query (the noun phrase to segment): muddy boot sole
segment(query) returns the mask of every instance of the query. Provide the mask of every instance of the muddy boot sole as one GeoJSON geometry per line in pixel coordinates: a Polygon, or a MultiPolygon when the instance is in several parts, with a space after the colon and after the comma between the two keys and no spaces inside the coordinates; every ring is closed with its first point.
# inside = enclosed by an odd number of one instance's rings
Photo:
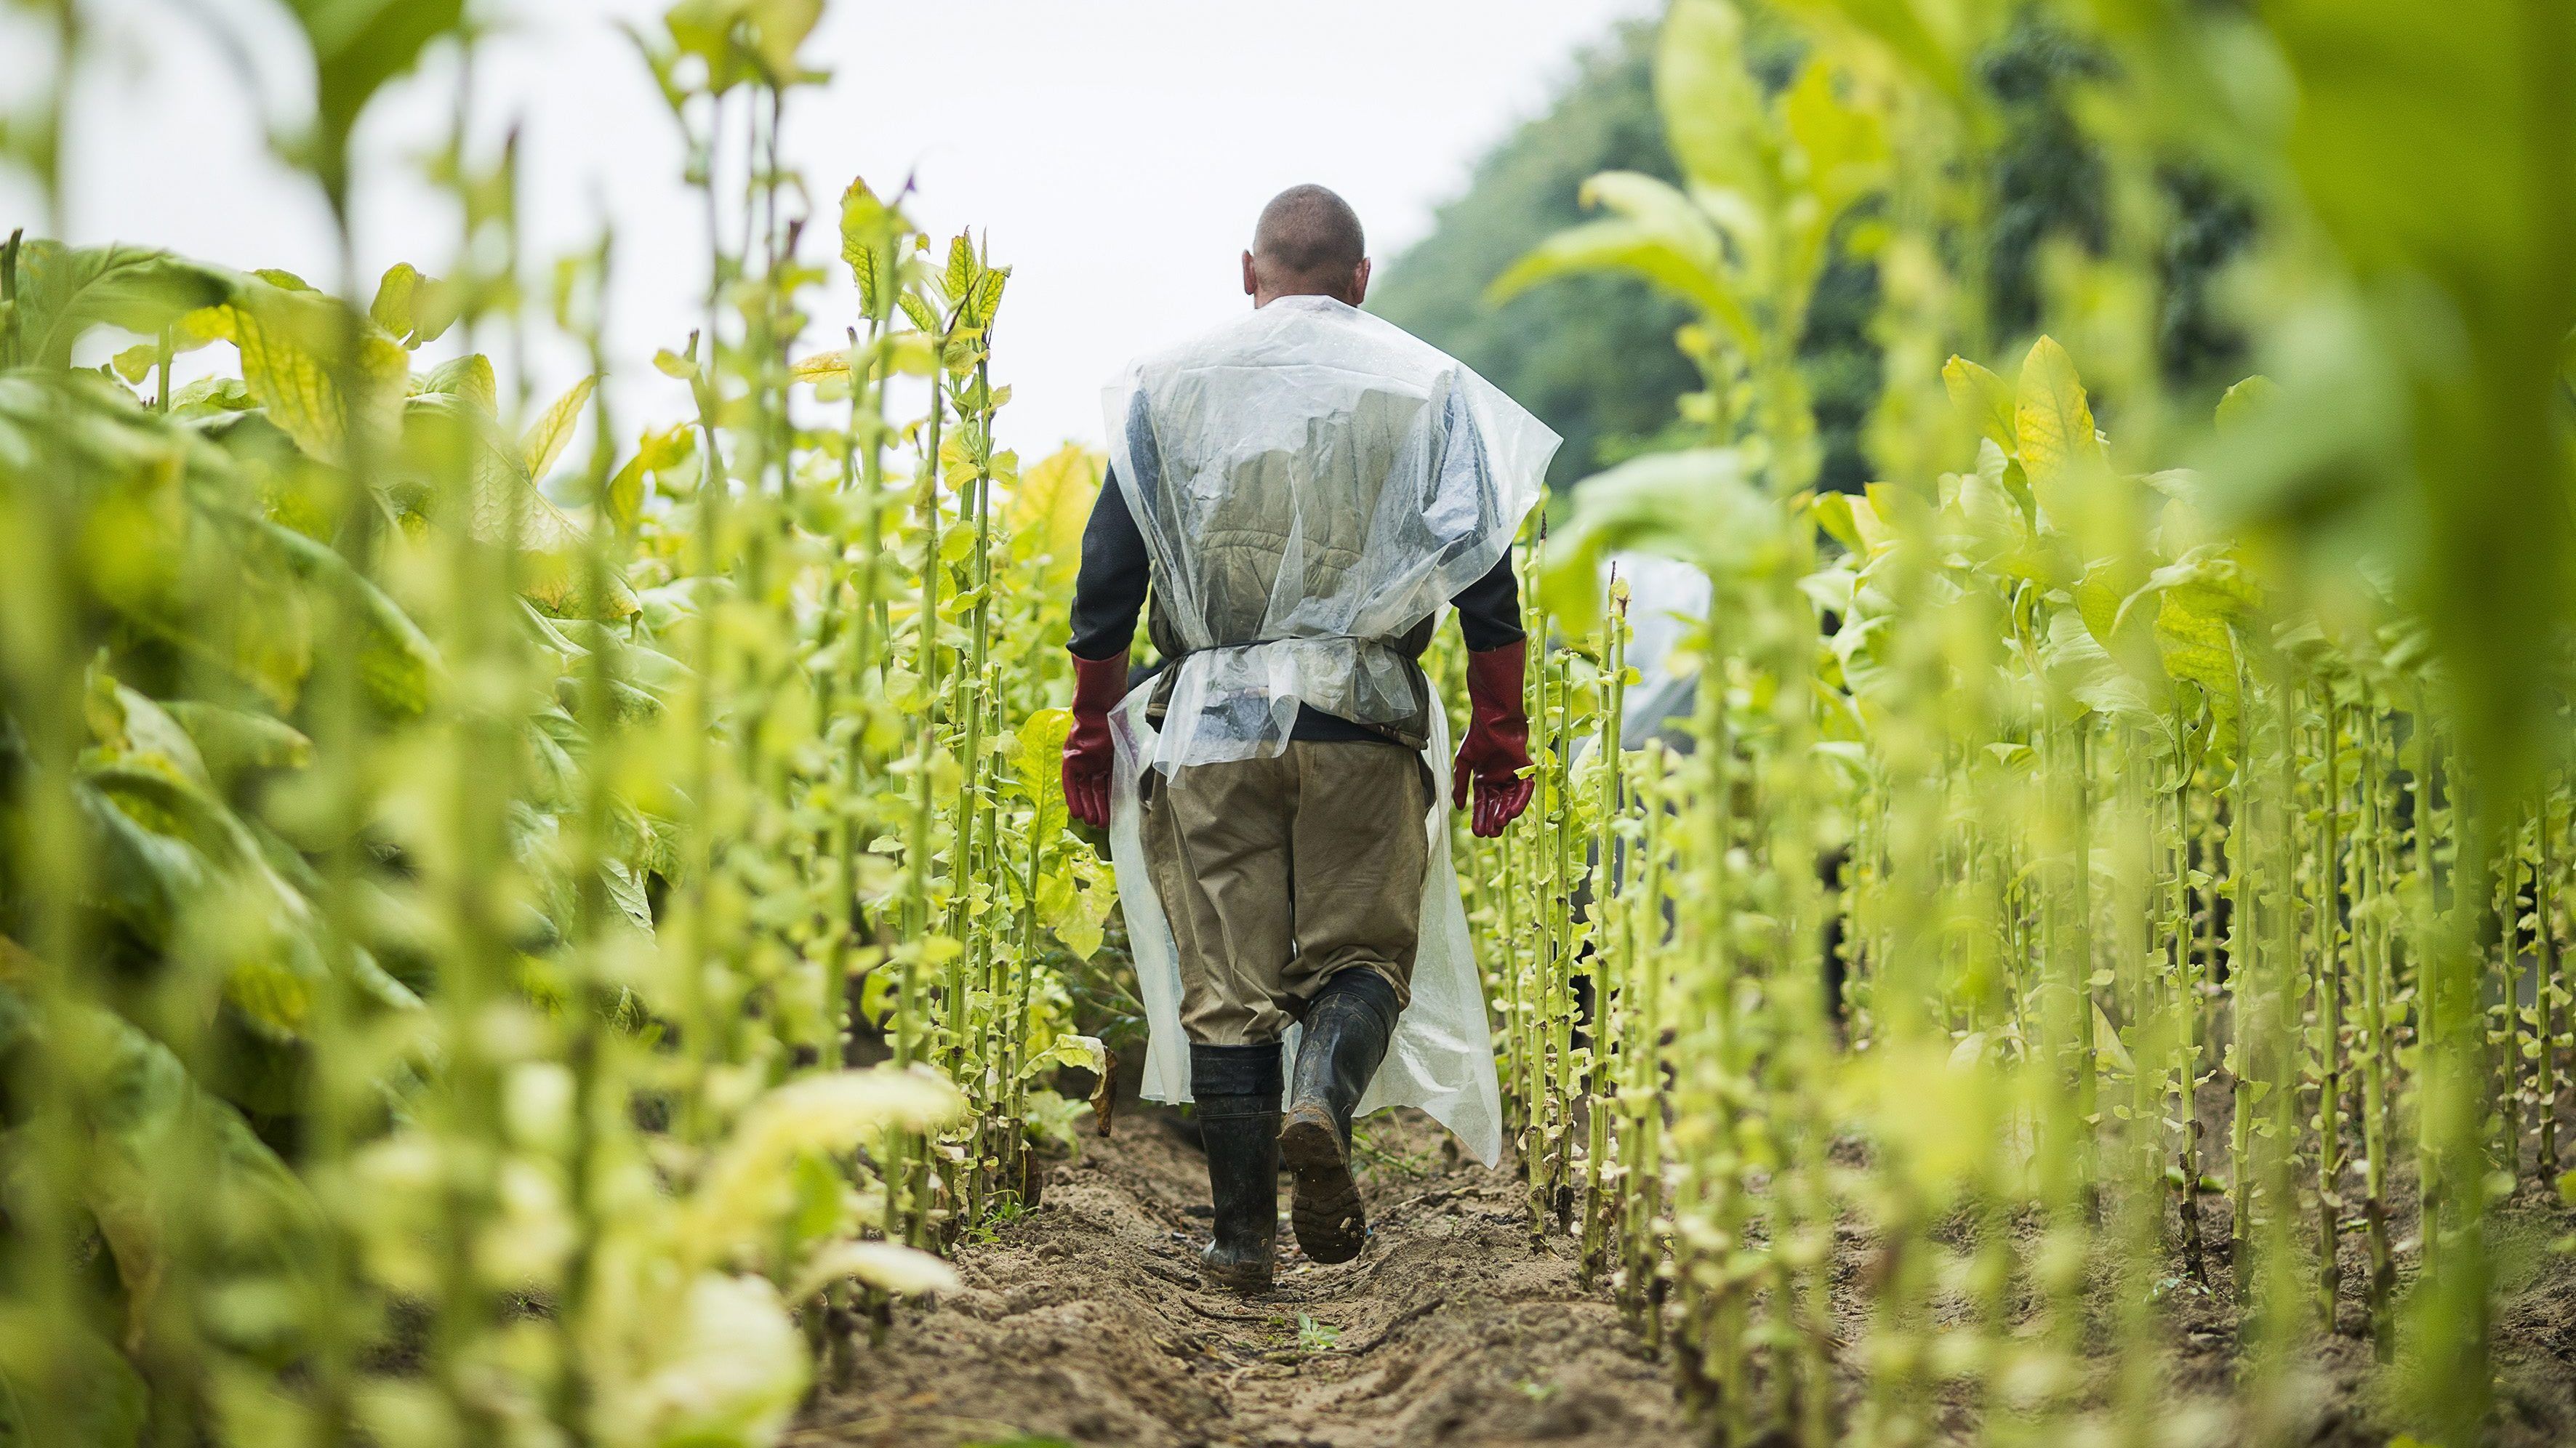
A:
{"type": "Polygon", "coordinates": [[[1274,1284],[1274,1264],[1270,1261],[1226,1263],[1211,1260],[1203,1255],[1198,1264],[1200,1277],[1208,1285],[1239,1294],[1255,1294],[1270,1291],[1274,1284]]]}
{"type": "Polygon", "coordinates": [[[1328,1113],[1308,1105],[1289,1112],[1279,1138],[1281,1161],[1294,1175],[1292,1222],[1297,1242],[1307,1257],[1322,1264],[1344,1263],[1358,1256],[1366,1238],[1366,1218],[1344,1145],[1328,1113]]]}

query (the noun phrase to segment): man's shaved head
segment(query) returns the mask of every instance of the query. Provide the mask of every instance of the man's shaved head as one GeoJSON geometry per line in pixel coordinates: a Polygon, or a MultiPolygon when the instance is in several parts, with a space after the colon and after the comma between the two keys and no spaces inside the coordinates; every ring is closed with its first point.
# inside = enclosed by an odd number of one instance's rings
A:
{"type": "Polygon", "coordinates": [[[1305,183],[1277,194],[1261,211],[1251,250],[1246,253],[1246,290],[1261,303],[1280,295],[1329,295],[1357,306],[1367,281],[1365,234],[1358,216],[1345,200],[1324,186],[1305,183]]]}

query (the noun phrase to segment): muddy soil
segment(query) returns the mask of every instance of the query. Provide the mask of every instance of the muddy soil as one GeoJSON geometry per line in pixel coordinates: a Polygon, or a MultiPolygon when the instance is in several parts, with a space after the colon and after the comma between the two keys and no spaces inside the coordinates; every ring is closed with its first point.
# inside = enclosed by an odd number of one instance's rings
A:
{"type": "Polygon", "coordinates": [[[883,1347],[861,1351],[856,1380],[812,1406],[788,1441],[798,1448],[929,1448],[1030,1437],[1147,1448],[1248,1444],[1351,1448],[1421,1444],[1655,1445],[1693,1443],[1665,1369],[1645,1357],[1605,1292],[1579,1286],[1573,1245],[1554,1237],[1534,1251],[1514,1177],[1460,1161],[1436,1126],[1409,1112],[1364,1121],[1361,1180],[1373,1234],[1359,1259],[1332,1267],[1306,1261],[1283,1225],[1278,1286],[1269,1296],[1247,1300],[1200,1286],[1192,1267],[1207,1230],[1205,1164],[1170,1115],[1124,1110],[1107,1141],[1085,1135],[1079,1160],[1055,1169],[1039,1209],[957,1253],[966,1288],[926,1311],[901,1312],[883,1347]]]}

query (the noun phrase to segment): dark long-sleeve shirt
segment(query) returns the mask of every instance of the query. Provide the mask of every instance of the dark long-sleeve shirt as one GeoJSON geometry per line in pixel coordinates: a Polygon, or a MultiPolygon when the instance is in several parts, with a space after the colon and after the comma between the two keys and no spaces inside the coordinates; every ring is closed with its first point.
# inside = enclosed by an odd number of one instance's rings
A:
{"type": "MultiPolygon", "coordinates": [[[[1099,660],[1127,653],[1149,591],[1150,559],[1146,543],[1127,506],[1115,476],[1107,477],[1087,522],[1071,615],[1071,650],[1078,658],[1099,660]]],[[[1485,575],[1452,598],[1466,647],[1478,653],[1523,639],[1518,606],[1518,585],[1508,550],[1485,575]]],[[[1291,732],[1294,739],[1324,742],[1385,740],[1383,733],[1311,708],[1302,708],[1291,732]]]]}

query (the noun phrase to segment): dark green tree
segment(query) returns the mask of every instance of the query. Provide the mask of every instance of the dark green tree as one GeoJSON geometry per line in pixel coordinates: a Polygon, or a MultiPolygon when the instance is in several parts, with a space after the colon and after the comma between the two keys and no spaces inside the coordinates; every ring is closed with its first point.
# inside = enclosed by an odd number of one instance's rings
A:
{"type": "MultiPolygon", "coordinates": [[[[1567,439],[1549,478],[1559,488],[1625,456],[1682,440],[1673,405],[1700,380],[1672,339],[1687,310],[1627,276],[1595,275],[1548,283],[1495,308],[1484,301],[1492,279],[1546,237],[1585,218],[1578,199],[1583,180],[1603,170],[1633,170],[1677,181],[1651,92],[1652,24],[1630,21],[1579,57],[1574,77],[1545,114],[1524,124],[1477,164],[1467,191],[1438,210],[1433,233],[1388,263],[1372,292],[1371,309],[1462,359],[1520,400],[1567,439]]],[[[1990,330],[2009,355],[2041,323],[2040,260],[2052,241],[2098,250],[2106,236],[2104,174],[2071,116],[2071,93],[2103,63],[2092,50],[2032,17],[2015,24],[1980,67],[2007,123],[1992,164],[1996,213],[1984,243],[1990,330]]],[[[2167,177],[2177,222],[2163,249],[2159,351],[2169,383],[2214,395],[2242,372],[2243,340],[2214,307],[2209,281],[2250,235],[2255,220],[2244,202],[2199,172],[2179,169],[2167,177]]],[[[1878,301],[1874,266],[1844,257],[1821,279],[1800,348],[1823,444],[1822,487],[1853,490],[1872,477],[1859,433],[1880,389],[1879,353],[1866,332],[1878,301]]],[[[1752,64],[1771,86],[1785,85],[1796,70],[1798,38],[1759,6],[1747,6],[1752,64]]]]}
{"type": "Polygon", "coordinates": [[[1688,312],[1636,280],[1607,276],[1578,278],[1541,287],[1495,309],[1483,300],[1490,281],[1544,238],[1583,219],[1577,194],[1585,178],[1617,168],[1678,180],[1653,102],[1649,72],[1653,27],[1631,22],[1579,58],[1575,77],[1546,114],[1523,125],[1478,163],[1468,190],[1439,209],[1434,232],[1388,264],[1372,291],[1371,309],[1460,358],[1534,411],[1567,439],[1550,475],[1560,488],[1598,468],[1607,442],[1618,452],[1663,429],[1673,417],[1675,398],[1699,385],[1697,373],[1672,340],[1688,312]]]}

